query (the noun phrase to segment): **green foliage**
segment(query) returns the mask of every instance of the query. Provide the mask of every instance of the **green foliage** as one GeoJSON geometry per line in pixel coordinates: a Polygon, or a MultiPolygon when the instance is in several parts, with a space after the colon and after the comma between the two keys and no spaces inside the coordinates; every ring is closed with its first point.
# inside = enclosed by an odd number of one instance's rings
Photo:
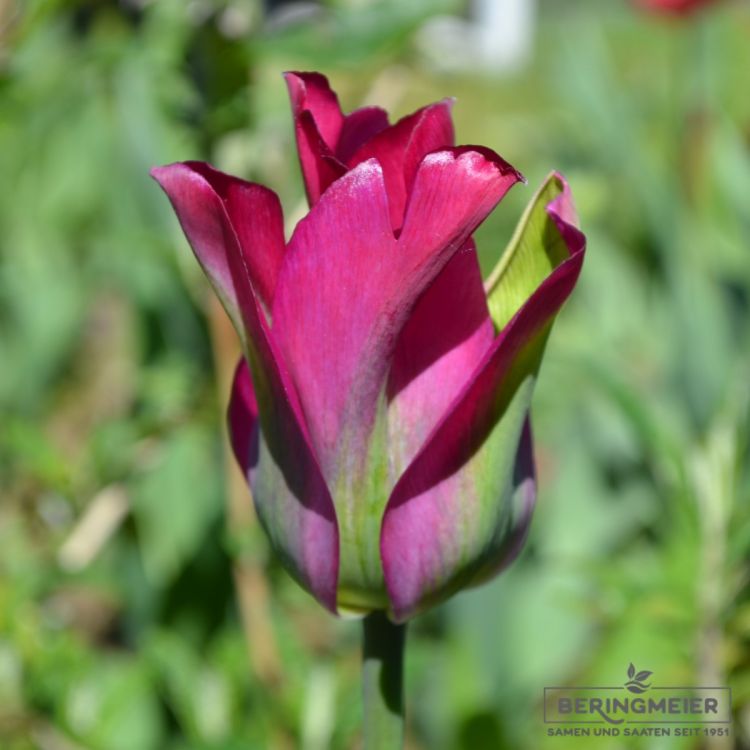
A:
{"type": "MultiPolygon", "coordinates": [[[[750,748],[750,262],[750,185],[747,11],[731,1],[684,23],[662,23],[623,4],[541,2],[536,54],[529,68],[501,78],[475,72],[440,74],[429,69],[414,35],[428,16],[458,9],[457,2],[335,1],[304,25],[265,25],[257,0],[32,0],[0,3],[0,376],[0,747],[185,750],[355,748],[360,726],[358,627],[322,613],[278,568],[248,513],[249,497],[221,451],[226,375],[233,365],[205,286],[163,197],[147,175],[150,166],[178,159],[207,158],[223,168],[266,183],[280,193],[291,229],[302,201],[281,70],[319,68],[328,73],[349,109],[373,92],[398,114],[452,93],[459,141],[492,146],[537,184],[554,168],[569,178],[590,246],[580,285],[555,325],[533,403],[541,497],[530,540],[521,560],[494,583],[458,597],[411,626],[407,662],[410,743],[415,749],[578,748],[586,741],[545,737],[541,704],[545,684],[609,684],[623,680],[629,663],[652,672],[655,684],[716,682],[732,686],[736,715],[730,747],[750,748]]],[[[490,272],[531,194],[518,186],[476,236],[486,273],[490,272]]],[[[596,748],[700,748],[694,739],[600,741],[596,748]]]]}

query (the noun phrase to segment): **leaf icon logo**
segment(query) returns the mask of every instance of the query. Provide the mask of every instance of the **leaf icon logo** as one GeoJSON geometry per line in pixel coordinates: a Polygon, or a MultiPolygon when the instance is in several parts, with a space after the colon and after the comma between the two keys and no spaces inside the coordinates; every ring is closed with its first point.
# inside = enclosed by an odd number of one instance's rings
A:
{"type": "Polygon", "coordinates": [[[630,663],[627,671],[628,681],[624,684],[628,691],[637,694],[641,694],[647,691],[651,684],[644,683],[653,673],[647,670],[637,671],[633,663],[630,663]]]}

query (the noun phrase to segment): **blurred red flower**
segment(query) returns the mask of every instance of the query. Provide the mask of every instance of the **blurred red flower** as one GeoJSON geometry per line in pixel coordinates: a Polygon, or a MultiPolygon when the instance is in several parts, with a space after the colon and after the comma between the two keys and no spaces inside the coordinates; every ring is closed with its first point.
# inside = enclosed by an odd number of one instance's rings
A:
{"type": "Polygon", "coordinates": [[[718,0],[635,0],[635,3],[642,8],[659,13],[677,15],[686,15],[699,10],[704,7],[715,4],[718,0]]]}

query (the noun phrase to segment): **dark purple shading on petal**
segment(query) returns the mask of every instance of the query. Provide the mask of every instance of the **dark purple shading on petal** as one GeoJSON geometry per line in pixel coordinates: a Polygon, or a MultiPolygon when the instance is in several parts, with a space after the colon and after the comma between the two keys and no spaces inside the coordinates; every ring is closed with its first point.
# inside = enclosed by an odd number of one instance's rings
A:
{"type": "Polygon", "coordinates": [[[304,111],[297,117],[295,125],[298,152],[308,201],[311,206],[315,205],[329,185],[346,172],[346,167],[335,156],[322,140],[314,120],[309,111],[304,111]]]}
{"type": "Polygon", "coordinates": [[[259,457],[259,421],[258,406],[253,387],[250,371],[244,358],[239,361],[235,371],[227,415],[230,440],[235,457],[246,479],[257,466],[259,457]]]}
{"type": "Polygon", "coordinates": [[[534,462],[532,433],[530,417],[526,416],[514,465],[513,483],[514,491],[512,500],[516,505],[510,513],[510,522],[501,548],[494,557],[491,566],[475,577],[471,584],[477,584],[492,577],[506,568],[517,558],[524,546],[529,532],[537,497],[536,467],[534,462]]]}

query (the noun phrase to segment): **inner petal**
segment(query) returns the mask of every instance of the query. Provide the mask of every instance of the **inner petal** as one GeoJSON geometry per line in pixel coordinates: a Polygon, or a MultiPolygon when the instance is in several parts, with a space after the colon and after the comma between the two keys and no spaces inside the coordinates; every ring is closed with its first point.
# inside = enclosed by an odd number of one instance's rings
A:
{"type": "Polygon", "coordinates": [[[394,483],[409,464],[429,434],[466,383],[493,341],[493,327],[489,316],[478,259],[473,241],[469,240],[451,260],[429,288],[423,294],[398,339],[388,383],[388,409],[389,471],[394,483]]]}

